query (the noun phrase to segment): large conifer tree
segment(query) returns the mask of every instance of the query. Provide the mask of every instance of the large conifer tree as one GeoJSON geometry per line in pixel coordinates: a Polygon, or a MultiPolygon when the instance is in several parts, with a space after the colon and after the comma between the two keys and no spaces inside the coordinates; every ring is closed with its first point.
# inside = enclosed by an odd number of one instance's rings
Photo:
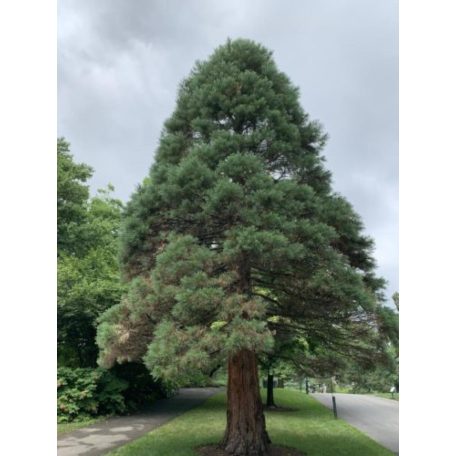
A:
{"type": "Polygon", "coordinates": [[[124,277],[129,283],[129,291],[120,304],[106,311],[99,328],[100,362],[106,365],[131,359],[142,359],[155,376],[184,383],[194,375],[209,372],[222,362],[228,362],[227,424],[222,446],[230,455],[267,455],[269,444],[259,391],[257,358],[273,348],[275,334],[286,331],[331,350],[342,350],[345,354],[371,349],[375,334],[375,311],[383,282],[373,275],[372,242],[361,234],[362,223],[345,199],[332,192],[329,173],[324,167],[320,153],[326,139],[318,123],[311,121],[298,103],[298,90],[276,66],[269,50],[248,40],[236,40],[219,47],[206,62],[199,62],[180,87],[175,111],[165,124],[155,161],[148,176],[132,197],[127,208],[123,226],[121,255],[124,277]]]}

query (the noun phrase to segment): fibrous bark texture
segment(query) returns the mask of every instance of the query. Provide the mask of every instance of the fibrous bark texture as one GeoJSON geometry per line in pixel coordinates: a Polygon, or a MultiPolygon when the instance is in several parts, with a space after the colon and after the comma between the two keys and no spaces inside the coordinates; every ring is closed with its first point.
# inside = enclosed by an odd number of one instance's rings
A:
{"type": "Polygon", "coordinates": [[[247,350],[242,350],[228,359],[228,385],[227,426],[221,446],[228,454],[236,456],[268,456],[268,446],[270,440],[266,431],[265,419],[260,395],[256,357],[254,352],[247,350]]]}

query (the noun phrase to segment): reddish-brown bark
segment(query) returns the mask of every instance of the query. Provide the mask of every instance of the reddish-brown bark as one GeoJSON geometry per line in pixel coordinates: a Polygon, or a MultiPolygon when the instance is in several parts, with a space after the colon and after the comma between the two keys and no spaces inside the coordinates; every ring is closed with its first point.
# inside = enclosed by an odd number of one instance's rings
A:
{"type": "Polygon", "coordinates": [[[227,395],[228,399],[227,410],[227,424],[225,434],[221,446],[227,453],[236,456],[268,456],[268,448],[270,441],[266,429],[265,420],[261,398],[258,379],[257,360],[254,352],[244,349],[229,358],[228,363],[228,384],[227,395]]]}

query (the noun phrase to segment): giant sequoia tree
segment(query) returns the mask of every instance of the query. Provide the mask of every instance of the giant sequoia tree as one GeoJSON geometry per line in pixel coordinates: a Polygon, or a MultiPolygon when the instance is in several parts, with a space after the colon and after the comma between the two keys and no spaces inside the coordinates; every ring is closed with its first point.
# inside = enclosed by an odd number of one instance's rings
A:
{"type": "Polygon", "coordinates": [[[361,234],[362,224],[347,202],[331,190],[330,174],[324,167],[321,151],[326,139],[318,123],[311,121],[298,103],[298,90],[276,66],[268,50],[250,40],[236,40],[219,47],[207,61],[198,63],[180,87],[175,111],[165,124],[154,164],[128,204],[123,225],[121,258],[124,278],[129,284],[129,290],[120,304],[105,312],[98,330],[101,363],[107,365],[133,359],[143,359],[153,375],[180,383],[202,373],[209,373],[222,362],[228,363],[227,424],[222,444],[227,453],[237,455],[267,455],[269,444],[259,391],[257,359],[273,348],[275,335],[284,331],[335,351],[367,353],[375,344],[375,310],[383,282],[373,275],[372,242],[361,234]]]}

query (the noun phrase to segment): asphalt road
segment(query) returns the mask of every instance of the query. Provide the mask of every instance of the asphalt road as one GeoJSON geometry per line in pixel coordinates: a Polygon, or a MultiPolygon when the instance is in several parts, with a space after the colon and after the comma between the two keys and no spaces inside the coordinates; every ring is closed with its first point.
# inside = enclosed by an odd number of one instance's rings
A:
{"type": "MultiPolygon", "coordinates": [[[[394,400],[386,399],[368,395],[346,394],[335,394],[337,408],[338,418],[343,419],[353,426],[360,430],[385,447],[399,455],[399,402],[394,400]]],[[[315,393],[311,395],[332,410],[332,394],[315,393]]]]}
{"type": "Polygon", "coordinates": [[[158,427],[184,412],[203,402],[209,397],[222,390],[218,388],[183,388],[173,398],[156,401],[149,412],[131,416],[115,417],[102,422],[98,422],[90,426],[62,435],[58,439],[58,456],[99,456],[127,443],[158,427]]]}

